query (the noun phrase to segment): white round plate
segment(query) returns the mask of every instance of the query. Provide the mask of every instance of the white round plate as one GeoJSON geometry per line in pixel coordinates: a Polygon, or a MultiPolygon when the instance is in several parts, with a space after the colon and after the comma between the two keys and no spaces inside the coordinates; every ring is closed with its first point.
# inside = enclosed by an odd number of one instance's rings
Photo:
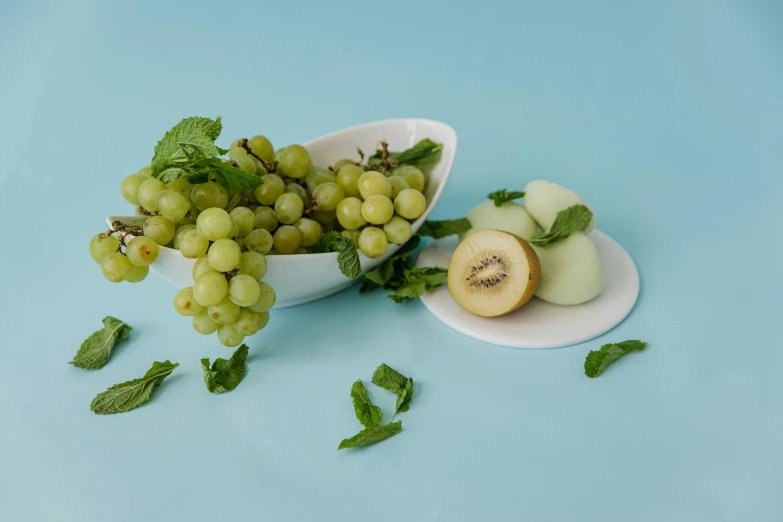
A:
{"type": "MultiPolygon", "coordinates": [[[[533,349],[563,347],[590,340],[610,330],[620,323],[632,310],[638,297],[640,285],[638,270],[630,255],[614,240],[597,229],[589,234],[596,246],[605,271],[605,290],[598,297],[584,304],[572,306],[553,305],[534,297],[531,301],[513,313],[498,317],[490,318],[477,316],[461,308],[452,298],[445,284],[430,292],[425,292],[421,299],[424,304],[436,317],[454,330],[476,339],[501,346],[533,349]]],[[[429,266],[447,267],[450,257],[458,242],[456,237],[429,243],[419,254],[416,265],[420,267],[429,266]]]]}

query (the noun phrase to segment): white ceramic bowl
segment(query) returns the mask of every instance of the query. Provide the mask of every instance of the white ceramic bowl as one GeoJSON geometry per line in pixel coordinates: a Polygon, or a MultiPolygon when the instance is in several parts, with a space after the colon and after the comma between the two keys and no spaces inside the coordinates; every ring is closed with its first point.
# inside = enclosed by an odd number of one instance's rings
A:
{"type": "MultiPolygon", "coordinates": [[[[440,161],[430,169],[424,194],[428,202],[426,212],[411,225],[415,233],[431,212],[442,193],[450,174],[456,153],[457,139],[455,131],[449,126],[440,122],[422,119],[395,119],[369,123],[342,130],[313,140],[304,144],[310,154],[314,165],[326,167],[345,157],[357,158],[356,148],[360,147],[367,155],[375,152],[379,140],[386,140],[390,150],[397,151],[409,148],[422,139],[429,138],[444,145],[440,161]]],[[[349,286],[353,282],[340,272],[337,262],[337,253],[286,255],[267,256],[268,270],[263,280],[275,289],[277,296],[275,308],[283,308],[305,303],[330,295],[349,286]]],[[[152,272],[178,288],[192,286],[191,270],[196,260],[183,257],[178,250],[162,247],[158,259],[150,268],[152,272]]],[[[384,256],[372,260],[360,254],[362,272],[371,270],[398,250],[399,245],[390,245],[384,256]]],[[[106,219],[108,224],[117,219],[123,222],[138,221],[138,216],[111,216],[106,219]]]]}

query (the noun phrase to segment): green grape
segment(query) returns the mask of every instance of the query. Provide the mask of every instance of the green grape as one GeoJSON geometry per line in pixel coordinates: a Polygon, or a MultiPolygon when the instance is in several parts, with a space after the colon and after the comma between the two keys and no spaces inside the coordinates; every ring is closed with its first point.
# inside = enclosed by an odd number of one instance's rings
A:
{"type": "Polygon", "coordinates": [[[376,171],[367,171],[361,175],[358,181],[358,188],[362,199],[366,200],[373,195],[382,195],[387,197],[387,198],[391,196],[391,184],[386,177],[386,176],[376,171]]]}
{"type": "Polygon", "coordinates": [[[192,277],[194,281],[201,275],[207,272],[211,271],[215,271],[209,263],[208,257],[201,257],[196,260],[193,266],[192,271],[192,277]]]}
{"type": "Polygon", "coordinates": [[[326,225],[334,222],[336,218],[336,212],[334,211],[318,210],[320,211],[313,212],[309,214],[309,218],[313,219],[318,222],[325,226],[326,225]]]}
{"type": "Polygon", "coordinates": [[[195,222],[194,224],[189,224],[179,225],[174,235],[174,239],[172,241],[172,245],[175,249],[179,249],[181,240],[184,234],[189,230],[196,230],[195,222]]]}
{"type": "Polygon", "coordinates": [[[189,197],[189,192],[192,188],[187,178],[181,178],[177,178],[167,183],[167,188],[174,189],[181,191],[189,197]]]}
{"type": "Polygon", "coordinates": [[[241,335],[248,336],[254,335],[268,323],[269,312],[262,313],[267,317],[262,317],[262,314],[258,314],[250,311],[243,308],[233,326],[241,335]]]}
{"type": "Polygon", "coordinates": [[[246,236],[254,228],[255,222],[255,214],[250,208],[244,207],[236,207],[228,214],[238,226],[238,236],[246,236]]]}
{"type": "Polygon", "coordinates": [[[135,206],[139,206],[139,202],[138,195],[140,186],[147,178],[139,174],[131,174],[123,179],[120,185],[120,190],[124,199],[135,206]]]}
{"type": "Polygon", "coordinates": [[[220,324],[214,321],[209,317],[208,313],[201,313],[201,314],[193,316],[192,322],[194,330],[198,333],[202,335],[209,335],[215,332],[219,328],[220,324]]]}
{"type": "Polygon", "coordinates": [[[237,223],[232,218],[231,220],[231,224],[232,226],[231,231],[228,237],[231,238],[236,238],[239,234],[239,227],[237,223]]]}
{"type": "Polygon", "coordinates": [[[248,173],[253,174],[257,174],[257,164],[255,158],[249,155],[247,151],[243,148],[238,146],[232,146],[229,151],[228,155],[230,159],[234,161],[238,167],[248,173]]]}
{"type": "Polygon", "coordinates": [[[259,287],[260,295],[256,302],[248,307],[249,310],[255,313],[261,313],[266,312],[274,306],[276,299],[276,294],[273,288],[268,284],[264,282],[259,282],[259,287]]]}
{"type": "Polygon", "coordinates": [[[309,247],[315,244],[320,238],[323,230],[321,224],[312,219],[306,218],[301,218],[293,224],[299,231],[301,235],[301,246],[305,247],[309,247]]]}
{"type": "Polygon", "coordinates": [[[198,217],[196,225],[199,235],[206,239],[213,241],[229,237],[233,229],[232,220],[226,211],[220,208],[210,208],[201,212],[198,217]]]}
{"type": "Polygon", "coordinates": [[[301,244],[301,234],[295,226],[285,225],[278,228],[274,233],[273,240],[274,247],[280,254],[293,254],[301,244]]]}
{"type": "Polygon", "coordinates": [[[327,223],[323,224],[322,225],[324,234],[327,234],[337,228],[338,224],[336,220],[333,220],[327,223]]]}
{"type": "Polygon", "coordinates": [[[208,260],[211,267],[215,270],[221,272],[228,272],[235,269],[239,265],[241,258],[241,248],[236,242],[230,239],[219,239],[212,244],[208,251],[208,260]]]}
{"type": "Polygon", "coordinates": [[[347,165],[351,165],[356,166],[356,162],[348,158],[344,158],[339,160],[333,165],[332,170],[336,173],[338,173],[343,167],[347,165]]]}
{"type": "Polygon", "coordinates": [[[412,236],[412,228],[410,223],[406,220],[398,216],[394,216],[383,226],[383,230],[385,233],[389,242],[396,244],[405,244],[412,236]]]}
{"type": "Polygon", "coordinates": [[[145,236],[139,236],[132,239],[126,246],[126,255],[131,263],[138,266],[148,266],[154,262],[159,257],[159,245],[153,240],[145,236]]]}
{"type": "Polygon", "coordinates": [[[231,324],[238,318],[241,308],[227,297],[218,303],[208,307],[208,312],[209,316],[212,320],[221,324],[231,324]]]}
{"type": "Polygon", "coordinates": [[[385,233],[381,229],[373,227],[368,227],[361,231],[358,243],[359,248],[363,254],[369,258],[376,258],[380,257],[386,252],[388,245],[388,241],[385,233]]]}
{"type": "Polygon", "coordinates": [[[263,183],[256,188],[255,189],[254,194],[259,203],[263,205],[274,205],[276,201],[285,191],[285,184],[282,178],[276,174],[267,174],[260,177],[263,183]]]}
{"type": "Polygon", "coordinates": [[[336,183],[332,182],[325,182],[316,187],[313,193],[313,197],[320,210],[329,211],[335,210],[340,201],[344,200],[345,194],[344,189],[336,183]]]}
{"type": "Polygon", "coordinates": [[[191,200],[198,210],[203,211],[209,208],[215,207],[224,209],[228,203],[228,194],[225,188],[216,183],[208,182],[199,184],[193,186],[190,196],[191,200]]]}
{"type": "Polygon", "coordinates": [[[409,165],[405,165],[395,169],[391,174],[393,176],[397,176],[403,178],[407,183],[409,188],[423,192],[426,183],[424,174],[421,170],[414,166],[409,165]]]}
{"type": "Polygon", "coordinates": [[[228,283],[224,275],[218,272],[212,271],[204,273],[198,277],[193,286],[193,294],[197,302],[203,306],[211,306],[216,304],[223,300],[227,295],[228,291],[228,283]]]}
{"type": "Polygon", "coordinates": [[[381,225],[389,221],[393,215],[395,207],[391,200],[387,197],[382,195],[377,194],[369,197],[364,201],[361,207],[361,211],[362,215],[367,222],[377,225],[381,225]]]}
{"type": "Polygon", "coordinates": [[[358,246],[358,240],[360,236],[360,231],[358,230],[344,230],[340,232],[341,235],[350,239],[354,242],[354,244],[358,246]]]}
{"type": "Polygon", "coordinates": [[[131,268],[126,275],[124,280],[131,283],[135,283],[143,281],[147,276],[149,272],[149,266],[139,266],[131,264],[131,268]]]}
{"type": "MultiPolygon", "coordinates": [[[[197,215],[195,217],[191,215],[190,215],[176,222],[175,223],[175,227],[176,225],[177,229],[186,225],[192,225],[195,227],[196,222],[197,218],[197,215]]],[[[196,210],[197,214],[200,213],[201,212],[197,211],[196,210]]]]}
{"type": "Polygon", "coordinates": [[[416,189],[405,189],[398,194],[394,201],[394,207],[398,214],[404,218],[413,220],[422,215],[426,209],[427,204],[424,195],[416,189]]]}
{"type": "Polygon", "coordinates": [[[405,180],[401,177],[397,176],[390,176],[386,179],[388,179],[391,185],[392,189],[390,199],[394,200],[399,193],[401,191],[410,187],[405,180]]]}
{"type": "Polygon", "coordinates": [[[140,169],[137,173],[145,178],[151,178],[152,176],[152,170],[151,166],[145,166],[140,169]]]}
{"type": "Polygon", "coordinates": [[[191,203],[184,193],[175,189],[166,188],[159,193],[156,204],[157,204],[160,214],[173,221],[177,221],[183,219],[187,214],[191,207],[191,203]]]}
{"type": "Polygon", "coordinates": [[[164,183],[156,179],[147,179],[139,186],[138,197],[139,203],[141,207],[150,212],[158,212],[157,197],[166,187],[164,183]]]}
{"type": "Polygon", "coordinates": [[[305,177],[311,169],[311,161],[308,151],[300,145],[295,144],[286,147],[281,151],[278,168],[283,174],[289,177],[297,179],[305,177]]]}
{"type": "Polygon", "coordinates": [[[244,340],[244,336],[237,332],[231,323],[220,326],[217,331],[217,336],[222,345],[229,347],[235,347],[241,344],[244,340]]]}
{"type": "Polygon", "coordinates": [[[179,246],[179,250],[182,255],[187,258],[198,258],[206,256],[209,246],[209,241],[199,235],[196,229],[189,229],[183,233],[180,239],[179,246]]]}
{"type": "Polygon", "coordinates": [[[311,194],[314,192],[315,188],[321,184],[335,181],[335,174],[327,169],[317,168],[313,168],[308,174],[306,178],[307,191],[311,194]]]}
{"type": "Polygon", "coordinates": [[[143,235],[153,240],[159,245],[166,245],[172,241],[175,235],[175,227],[172,221],[162,216],[150,216],[145,222],[143,226],[143,235]]]}
{"type": "Polygon", "coordinates": [[[238,274],[233,276],[229,282],[229,299],[239,306],[249,306],[255,303],[258,299],[260,295],[260,290],[259,281],[249,274],[238,274]]]}
{"type": "Polygon", "coordinates": [[[274,160],[274,150],[272,144],[265,136],[258,135],[248,139],[248,145],[252,153],[263,160],[270,162],[274,160]]]}
{"type": "Polygon", "coordinates": [[[273,246],[273,239],[272,235],[268,230],[260,228],[256,228],[247,235],[244,240],[244,245],[247,250],[257,252],[263,254],[267,254],[273,246]]]}
{"type": "Polygon", "coordinates": [[[304,187],[295,182],[286,184],[286,192],[295,194],[299,196],[303,201],[308,200],[308,196],[307,191],[304,187]]]}
{"type": "Polygon", "coordinates": [[[337,220],[343,228],[350,230],[354,230],[358,229],[367,223],[362,214],[362,201],[355,197],[349,197],[342,200],[338,205],[336,211],[337,220]]]}
{"type": "Polygon", "coordinates": [[[115,236],[104,233],[99,233],[91,238],[89,246],[89,254],[96,263],[101,264],[105,257],[110,254],[118,251],[120,245],[118,240],[115,236]]]}
{"type": "Polygon", "coordinates": [[[309,253],[306,248],[300,246],[293,254],[296,255],[307,254],[309,253]]]}
{"type": "Polygon", "coordinates": [[[267,257],[272,256],[281,255],[280,253],[273,248],[269,250],[270,251],[266,254],[264,255],[267,257]]]}
{"type": "Polygon", "coordinates": [[[365,171],[360,167],[354,164],[349,164],[337,170],[336,181],[344,189],[346,197],[356,197],[360,196],[358,182],[365,171]]]}
{"type": "Polygon", "coordinates": [[[101,263],[101,270],[104,276],[110,281],[116,283],[122,282],[131,269],[131,263],[123,253],[116,252],[108,254],[104,257],[101,263]]]}
{"type": "Polygon", "coordinates": [[[263,278],[267,270],[267,263],[263,254],[253,251],[250,251],[242,253],[240,263],[238,267],[238,274],[246,274],[251,276],[256,280],[263,278]]]}
{"type": "Polygon", "coordinates": [[[184,316],[194,316],[202,313],[206,310],[194,297],[194,287],[185,287],[176,293],[173,301],[175,310],[180,314],[184,316]]]}
{"type": "Polygon", "coordinates": [[[273,209],[267,206],[259,206],[254,210],[255,220],[254,227],[257,229],[264,229],[272,233],[278,226],[278,219],[273,209]]]}
{"type": "Polygon", "coordinates": [[[304,210],[304,203],[298,195],[291,193],[283,193],[277,200],[274,207],[275,213],[279,222],[285,224],[292,224],[302,217],[304,210]]]}

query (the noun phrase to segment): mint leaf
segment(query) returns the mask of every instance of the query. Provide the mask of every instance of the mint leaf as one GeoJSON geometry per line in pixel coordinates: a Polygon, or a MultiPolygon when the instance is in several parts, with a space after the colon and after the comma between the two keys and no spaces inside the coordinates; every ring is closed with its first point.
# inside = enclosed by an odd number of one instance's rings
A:
{"type": "Polygon", "coordinates": [[[417,232],[420,235],[438,239],[452,235],[461,234],[469,230],[472,226],[470,222],[467,218],[458,218],[460,219],[433,221],[429,220],[424,222],[417,232]]]}
{"type": "MultiPolygon", "coordinates": [[[[388,152],[388,158],[394,160],[394,165],[407,165],[424,166],[436,164],[440,159],[443,146],[427,138],[418,142],[411,148],[401,152],[388,152]]],[[[381,164],[383,155],[382,149],[377,149],[375,153],[368,158],[368,165],[374,165],[381,164]]]]}
{"type": "Polygon", "coordinates": [[[210,362],[208,358],[202,358],[201,363],[204,374],[204,379],[207,389],[212,393],[221,393],[230,391],[236,388],[242,380],[245,372],[245,365],[248,354],[248,347],[243,343],[234,353],[229,360],[218,358],[213,362],[210,369],[210,362]]]}
{"type": "Polygon", "coordinates": [[[379,425],[383,416],[381,408],[373,404],[364,385],[360,379],[353,383],[350,395],[353,400],[353,404],[356,416],[363,426],[368,429],[379,425]]]}
{"type": "Polygon", "coordinates": [[[569,237],[572,233],[585,231],[589,226],[593,217],[593,213],[584,205],[578,204],[558,212],[550,231],[536,234],[529,240],[530,244],[537,246],[545,246],[569,237]]]}
{"type": "Polygon", "coordinates": [[[397,303],[401,303],[406,299],[413,299],[421,297],[426,290],[430,290],[441,286],[447,279],[447,269],[439,267],[415,267],[404,270],[401,284],[394,293],[390,294],[388,297],[397,303]]]}
{"type": "Polygon", "coordinates": [[[647,343],[637,340],[630,340],[622,342],[603,345],[598,351],[591,351],[587,356],[584,365],[585,374],[591,378],[598,377],[612,363],[618,359],[634,351],[640,351],[645,349],[647,343]]]}
{"type": "Polygon", "coordinates": [[[226,153],[213,144],[222,131],[222,125],[220,116],[214,120],[201,117],[191,117],[182,120],[165,134],[163,138],[156,145],[151,163],[153,175],[157,178],[161,166],[168,163],[191,160],[196,156],[201,158],[220,155],[226,153]]]}
{"type": "Polygon", "coordinates": [[[372,383],[378,386],[394,393],[398,395],[395,415],[400,412],[408,411],[410,402],[412,398],[414,386],[412,378],[407,378],[395,370],[384,363],[382,363],[374,372],[372,378],[372,383]]]}
{"type": "Polygon", "coordinates": [[[74,358],[70,363],[77,367],[85,369],[98,369],[103,367],[108,360],[111,354],[116,341],[120,340],[127,339],[132,328],[127,324],[115,318],[107,316],[103,320],[104,328],[93,333],[82,343],[74,358]]]}
{"type": "Polygon", "coordinates": [[[389,438],[401,432],[402,428],[401,421],[397,421],[383,425],[376,426],[363,430],[351,438],[345,439],[338,445],[338,450],[349,448],[353,448],[373,444],[389,438]]]}
{"type": "Polygon", "coordinates": [[[397,396],[395,415],[400,412],[404,412],[408,411],[410,402],[412,398],[413,390],[413,382],[412,378],[408,378],[405,383],[404,387],[398,391],[397,396]]]}
{"type": "Polygon", "coordinates": [[[214,179],[217,183],[227,188],[244,191],[250,191],[263,184],[262,179],[258,176],[248,173],[241,169],[223,161],[217,158],[203,158],[183,167],[186,171],[185,177],[192,183],[203,183],[209,181],[210,177],[214,179]]]}
{"type": "Polygon", "coordinates": [[[110,414],[123,413],[131,410],[150,400],[152,392],[179,364],[168,361],[162,362],[155,362],[142,378],[136,379],[115,385],[95,397],[90,405],[90,409],[97,414],[110,414]]]}
{"type": "Polygon", "coordinates": [[[504,189],[488,194],[488,198],[493,201],[496,207],[501,207],[505,203],[517,199],[521,198],[525,196],[525,192],[521,191],[513,191],[509,192],[505,189],[504,189]]]}
{"type": "Polygon", "coordinates": [[[345,276],[352,279],[358,277],[361,273],[361,269],[360,260],[354,242],[350,239],[341,235],[339,232],[331,231],[320,238],[318,242],[312,247],[312,253],[338,252],[338,267],[345,276]]]}
{"type": "Polygon", "coordinates": [[[383,262],[374,269],[366,273],[364,276],[365,285],[369,285],[366,290],[364,284],[360,292],[368,291],[372,289],[386,285],[392,277],[396,267],[400,264],[399,260],[408,253],[416,249],[420,243],[420,236],[414,235],[411,239],[404,244],[388,259],[383,262]]]}

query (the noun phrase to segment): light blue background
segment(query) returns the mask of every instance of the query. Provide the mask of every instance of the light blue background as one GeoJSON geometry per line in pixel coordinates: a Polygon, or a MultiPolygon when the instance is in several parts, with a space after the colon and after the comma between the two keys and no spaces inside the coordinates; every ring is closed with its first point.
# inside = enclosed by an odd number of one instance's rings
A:
{"type": "MultiPolygon", "coordinates": [[[[3,2],[0,14],[0,266],[2,381],[0,392],[0,508],[6,521],[271,520],[610,521],[780,521],[783,517],[783,344],[780,333],[783,104],[783,9],[780,2],[663,1],[649,2],[238,2],[73,2],[3,2]],[[521,189],[529,179],[546,178],[574,188],[597,209],[599,226],[629,250],[642,272],[642,292],[635,312],[614,331],[585,345],[543,352],[503,349],[471,340],[443,326],[418,302],[398,307],[379,293],[360,297],[355,287],[319,302],[274,313],[268,328],[252,341],[248,375],[236,392],[214,397],[204,390],[198,358],[230,354],[212,339],[199,337],[171,307],[172,289],[153,277],[141,285],[109,285],[86,253],[89,237],[104,228],[103,217],[127,208],[117,190],[122,177],[146,164],[162,131],[188,115],[224,116],[224,145],[237,136],[265,133],[277,144],[300,142],[357,123],[402,116],[430,117],[452,124],[461,139],[452,179],[433,217],[459,217],[493,189],[521,189]],[[365,450],[336,452],[337,442],[359,430],[347,392],[355,378],[367,380],[382,361],[415,378],[418,390],[400,436],[365,450]],[[123,416],[97,417],[87,409],[96,392],[145,372],[152,361],[169,358],[181,365],[148,405],[123,416]],[[105,369],[88,373],[66,363],[106,314],[133,324],[132,340],[120,346],[105,369]],[[596,381],[583,376],[584,355],[604,342],[642,337],[651,347],[618,363],[596,381]]],[[[371,386],[370,394],[390,416],[394,397],[371,386]]]]}

